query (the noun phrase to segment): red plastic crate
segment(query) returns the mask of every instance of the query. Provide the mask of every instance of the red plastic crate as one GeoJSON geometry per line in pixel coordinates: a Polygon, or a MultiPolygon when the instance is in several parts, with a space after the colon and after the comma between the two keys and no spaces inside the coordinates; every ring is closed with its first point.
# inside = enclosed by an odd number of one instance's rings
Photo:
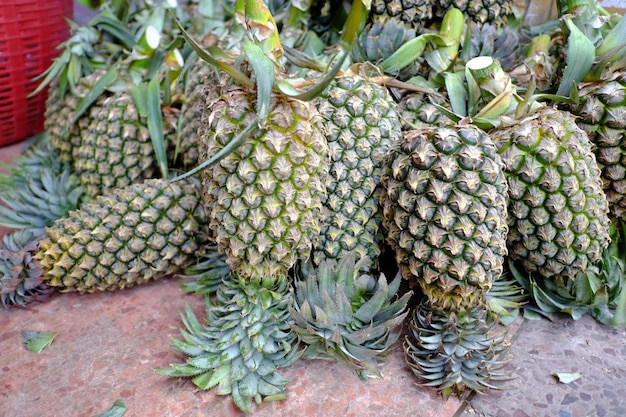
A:
{"type": "Polygon", "coordinates": [[[0,0],[0,146],[20,141],[43,131],[45,104],[47,89],[32,97],[26,98],[36,88],[40,81],[33,79],[49,67],[55,57],[61,52],[56,47],[69,37],[69,27],[65,18],[73,19],[73,0],[0,0]]]}

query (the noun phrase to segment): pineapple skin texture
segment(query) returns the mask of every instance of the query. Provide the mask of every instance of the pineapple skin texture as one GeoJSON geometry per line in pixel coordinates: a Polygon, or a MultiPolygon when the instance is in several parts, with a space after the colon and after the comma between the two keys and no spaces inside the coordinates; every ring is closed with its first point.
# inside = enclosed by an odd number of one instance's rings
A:
{"type": "Polygon", "coordinates": [[[149,180],[116,190],[109,194],[98,197],[53,223],[39,243],[39,248],[35,256],[41,266],[45,283],[62,291],[92,292],[121,289],[154,280],[180,271],[196,259],[195,254],[207,240],[206,223],[206,213],[200,199],[200,181],[190,178],[172,183],[162,179],[149,180]]]}
{"type": "MultiPolygon", "coordinates": [[[[325,182],[328,171],[328,152],[326,140],[319,127],[319,116],[313,104],[274,95],[271,99],[269,117],[265,127],[251,134],[244,143],[212,167],[202,171],[204,191],[210,214],[210,224],[220,251],[226,254],[230,268],[244,278],[276,276],[286,275],[297,260],[309,258],[312,247],[319,237],[322,200],[326,194],[325,182]]],[[[205,159],[213,156],[246,126],[255,122],[256,106],[256,95],[237,87],[231,87],[223,92],[207,116],[202,155],[205,159]]]]}
{"type": "Polygon", "coordinates": [[[611,79],[599,82],[584,83],[580,85],[580,106],[570,106],[570,111],[578,116],[577,124],[588,133],[590,139],[594,145],[594,152],[602,172],[603,188],[608,200],[611,213],[615,218],[626,219],[626,156],[624,152],[626,145],[626,73],[616,73],[611,79]]]}
{"type": "Polygon", "coordinates": [[[490,289],[493,281],[501,275],[506,254],[507,219],[506,182],[501,161],[494,144],[486,133],[471,125],[458,125],[454,127],[431,127],[407,132],[402,141],[390,155],[388,172],[383,178],[383,202],[384,224],[388,233],[388,242],[395,251],[401,274],[414,286],[419,286],[427,297],[431,306],[448,311],[465,311],[484,302],[484,293],[490,289]]]}
{"type": "MultiPolygon", "coordinates": [[[[158,170],[146,119],[140,116],[130,91],[123,91],[112,95],[105,94],[99,97],[89,109],[89,115],[81,117],[78,122],[80,130],[80,146],[73,148],[73,167],[90,196],[94,197],[99,195],[106,194],[119,187],[124,187],[154,177],[158,170]]],[[[165,136],[171,133],[164,123],[165,136]]]]}
{"type": "Polygon", "coordinates": [[[338,78],[318,101],[318,110],[324,121],[324,129],[330,153],[330,165],[327,186],[328,195],[324,201],[323,222],[319,240],[314,249],[314,260],[317,265],[324,259],[339,259],[349,253],[356,253],[358,259],[368,256],[369,260],[361,265],[367,271],[377,265],[384,239],[381,228],[382,212],[380,205],[380,183],[384,170],[385,157],[401,136],[400,121],[392,103],[392,98],[384,88],[355,75],[347,75],[338,78]]]}
{"type": "Polygon", "coordinates": [[[384,23],[388,21],[393,20],[400,22],[406,27],[414,30],[418,33],[421,33],[422,29],[426,26],[433,17],[434,13],[435,0],[374,0],[371,5],[370,18],[371,21],[380,21],[384,23]]]}
{"type": "Polygon", "coordinates": [[[72,163],[73,157],[74,149],[80,146],[80,130],[77,124],[68,126],[68,122],[75,117],[75,113],[81,100],[85,97],[104,73],[102,70],[97,70],[92,74],[82,77],[73,89],[68,89],[63,97],[61,97],[60,86],[60,80],[54,79],[49,88],[48,97],[46,104],[44,126],[53,149],[57,152],[57,156],[60,161],[66,163],[72,163]]]}
{"type": "Polygon", "coordinates": [[[452,8],[456,8],[462,11],[465,15],[469,16],[470,20],[480,25],[487,23],[492,24],[497,27],[501,27],[507,24],[509,16],[513,15],[515,0],[435,0],[435,14],[440,17],[444,16],[446,12],[452,8]]]}
{"type": "Polygon", "coordinates": [[[536,272],[547,278],[553,277],[572,278],[579,272],[585,272],[590,265],[599,261],[610,241],[609,234],[608,202],[603,192],[599,169],[588,137],[577,125],[569,113],[550,108],[544,108],[534,113],[511,127],[490,132],[498,147],[498,151],[504,163],[509,187],[509,225],[508,246],[511,259],[519,261],[527,271],[536,272]]]}

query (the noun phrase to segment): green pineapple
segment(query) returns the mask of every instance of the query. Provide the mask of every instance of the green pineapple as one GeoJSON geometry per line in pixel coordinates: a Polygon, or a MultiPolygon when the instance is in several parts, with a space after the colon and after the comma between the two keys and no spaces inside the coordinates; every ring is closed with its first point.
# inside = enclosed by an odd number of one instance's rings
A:
{"type": "Polygon", "coordinates": [[[37,232],[32,230],[24,229],[5,234],[0,249],[0,303],[3,307],[24,306],[33,301],[44,301],[54,289],[43,283],[42,270],[33,256],[37,246],[37,232]]]}
{"type": "Polygon", "coordinates": [[[323,221],[319,239],[312,252],[316,265],[324,259],[340,259],[347,254],[355,253],[358,259],[368,257],[361,265],[367,271],[377,266],[383,240],[381,228],[382,214],[380,208],[380,181],[383,171],[384,158],[394,144],[400,139],[401,133],[399,118],[395,112],[392,99],[386,89],[361,76],[345,74],[336,78],[325,93],[317,99],[318,110],[324,121],[324,131],[328,144],[330,156],[329,175],[326,186],[328,194],[323,201],[323,221]]]}
{"type": "Polygon", "coordinates": [[[384,357],[389,354],[400,333],[397,329],[408,314],[406,307],[413,292],[407,292],[400,298],[396,298],[401,280],[400,274],[389,284],[383,273],[378,277],[360,273],[362,260],[357,263],[353,254],[349,254],[340,259],[330,259],[322,261],[318,268],[314,268],[310,263],[298,271],[299,278],[295,282],[295,301],[289,312],[293,320],[292,328],[304,343],[309,345],[305,351],[304,357],[336,360],[356,370],[360,377],[381,377],[380,370],[384,357]]]}
{"type": "Polygon", "coordinates": [[[514,14],[515,0],[437,0],[434,6],[435,15],[441,17],[452,8],[456,8],[468,16],[470,20],[481,25],[486,23],[490,23],[499,28],[506,26],[509,20],[514,14]]]}
{"type": "Polygon", "coordinates": [[[459,394],[467,387],[479,391],[489,386],[499,362],[496,357],[500,341],[491,337],[484,322],[488,310],[486,294],[502,273],[506,247],[507,226],[506,181],[501,160],[488,134],[465,121],[445,127],[429,127],[408,131],[390,155],[388,172],[383,178],[384,224],[388,232],[388,240],[395,252],[400,271],[413,287],[419,287],[425,296],[425,305],[414,312],[412,327],[415,331],[407,337],[405,349],[407,360],[416,374],[419,384],[436,387],[446,398],[453,393],[459,394]],[[472,343],[465,343],[462,336],[472,334],[472,343]]]}
{"type": "MultiPolygon", "coordinates": [[[[319,222],[325,190],[323,180],[328,168],[325,162],[327,144],[317,124],[317,112],[313,104],[273,94],[270,103],[269,117],[265,128],[248,138],[245,143],[215,165],[202,172],[204,186],[207,194],[211,218],[210,223],[220,250],[227,254],[230,268],[245,278],[256,275],[275,276],[285,275],[298,258],[308,258],[314,241],[319,233],[319,222]]],[[[230,142],[242,128],[255,122],[255,110],[256,95],[238,86],[233,86],[227,89],[211,109],[206,130],[209,134],[203,139],[204,155],[211,157],[230,142]]]]}
{"type": "Polygon", "coordinates": [[[80,131],[77,124],[72,124],[68,126],[68,122],[75,119],[76,112],[80,103],[93,88],[97,81],[104,75],[104,71],[97,70],[91,74],[81,77],[77,82],[75,86],[68,89],[68,91],[62,91],[59,79],[54,79],[51,83],[49,90],[48,98],[46,102],[45,119],[45,128],[53,148],[58,155],[59,160],[66,163],[72,163],[74,150],[80,145],[80,131]]]}
{"type": "Polygon", "coordinates": [[[174,350],[188,357],[184,364],[171,364],[170,368],[156,370],[159,374],[176,377],[191,377],[194,384],[201,390],[216,387],[218,395],[231,395],[236,405],[246,413],[250,413],[253,400],[257,402],[285,399],[284,388],[289,381],[279,373],[278,369],[291,365],[300,355],[296,336],[290,329],[289,307],[293,300],[291,296],[289,282],[286,277],[246,278],[231,275],[217,290],[215,298],[206,297],[206,325],[200,322],[188,306],[185,315],[181,314],[185,327],[182,331],[183,340],[172,339],[174,350]]]}
{"type": "MultiPolygon", "coordinates": [[[[129,89],[114,93],[104,93],[91,105],[86,115],[78,120],[78,146],[73,148],[73,167],[89,195],[93,197],[107,193],[117,188],[140,182],[157,176],[159,168],[146,118],[141,116],[129,89]]],[[[174,128],[165,121],[163,125],[163,135],[170,135],[174,134],[174,128]]]]}
{"type": "Polygon", "coordinates": [[[369,16],[371,21],[380,21],[384,23],[392,21],[402,22],[402,25],[413,30],[418,34],[429,24],[434,15],[434,10],[435,0],[407,0],[403,1],[397,0],[374,0],[372,2],[369,16]]]}
{"type": "Polygon", "coordinates": [[[62,59],[57,59],[46,72],[42,86],[50,83],[54,88],[48,104],[46,127],[51,136],[51,142],[63,161],[70,163],[91,197],[107,193],[114,189],[157,176],[157,169],[163,177],[167,170],[165,152],[161,151],[163,138],[174,132],[175,123],[172,119],[173,103],[164,101],[171,95],[172,83],[181,69],[180,54],[169,40],[173,35],[166,4],[132,4],[123,3],[105,7],[86,27],[76,28],[76,35],[63,45],[62,59]],[[157,98],[153,84],[160,80],[160,96],[157,98]],[[160,28],[155,36],[148,26],[160,28]],[[149,80],[155,80],[149,88],[149,80]]]}
{"type": "Polygon", "coordinates": [[[154,179],[115,190],[109,194],[97,197],[66,216],[55,221],[40,240],[37,252],[34,256],[43,270],[44,282],[49,286],[65,291],[91,292],[126,288],[178,272],[194,261],[196,252],[206,243],[207,233],[205,228],[206,214],[201,202],[199,181],[190,179],[174,183],[161,179],[154,179]]]}
{"type": "Polygon", "coordinates": [[[520,262],[526,270],[538,273],[545,277],[573,278],[579,271],[583,272],[601,259],[603,250],[609,245],[609,234],[608,203],[603,192],[599,169],[587,135],[579,128],[570,114],[551,108],[543,107],[509,127],[494,130],[490,133],[498,147],[498,151],[505,165],[509,187],[509,227],[508,244],[510,258],[520,262]]]}

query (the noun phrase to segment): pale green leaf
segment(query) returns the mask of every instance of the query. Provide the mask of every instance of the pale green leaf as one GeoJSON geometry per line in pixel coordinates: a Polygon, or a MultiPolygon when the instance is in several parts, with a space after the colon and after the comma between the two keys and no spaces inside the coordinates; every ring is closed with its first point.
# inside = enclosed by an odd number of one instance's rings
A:
{"type": "Polygon", "coordinates": [[[148,112],[147,117],[147,122],[153,147],[155,153],[155,157],[161,172],[162,178],[168,178],[168,168],[163,131],[163,120],[161,108],[161,91],[159,79],[155,76],[148,84],[146,92],[147,108],[148,112]]]}
{"type": "Polygon", "coordinates": [[[568,38],[568,47],[566,55],[566,66],[556,95],[569,96],[573,83],[578,84],[591,69],[595,58],[595,48],[593,44],[576,26],[569,18],[566,23],[570,30],[570,34],[568,38]]]}
{"type": "Polygon", "coordinates": [[[272,90],[274,82],[276,68],[273,62],[263,51],[258,45],[248,39],[244,39],[243,44],[243,49],[249,61],[253,68],[256,77],[257,97],[257,112],[258,122],[264,125],[269,115],[272,90]]]}
{"type": "Polygon", "coordinates": [[[125,403],[123,399],[119,399],[114,402],[114,404],[108,410],[103,413],[97,415],[96,417],[121,417],[126,413],[127,409],[125,403]]]}
{"type": "Polygon", "coordinates": [[[52,344],[53,340],[57,333],[55,332],[22,331],[23,344],[26,349],[32,352],[37,353],[41,352],[52,344]]]}

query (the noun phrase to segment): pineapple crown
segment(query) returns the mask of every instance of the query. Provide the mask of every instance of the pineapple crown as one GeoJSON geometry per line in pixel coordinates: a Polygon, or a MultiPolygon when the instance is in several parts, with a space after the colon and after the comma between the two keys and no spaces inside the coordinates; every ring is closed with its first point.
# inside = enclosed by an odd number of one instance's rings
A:
{"type": "Polygon", "coordinates": [[[304,265],[299,272],[300,278],[295,281],[295,301],[289,312],[293,320],[292,329],[297,333],[301,340],[309,345],[304,355],[310,358],[335,359],[356,370],[360,377],[381,377],[380,368],[381,358],[388,354],[399,333],[394,331],[403,321],[407,314],[406,307],[413,292],[408,292],[400,298],[396,298],[401,280],[399,273],[390,284],[382,273],[377,279],[370,275],[359,273],[363,260],[356,263],[354,254],[350,254],[337,261],[324,259],[316,269],[309,263],[304,265]]]}
{"type": "Polygon", "coordinates": [[[29,229],[39,235],[43,235],[43,228],[51,225],[57,219],[64,216],[71,210],[77,209],[81,203],[88,199],[86,192],[79,179],[72,171],[68,165],[58,162],[55,154],[51,149],[47,140],[43,140],[30,148],[23,154],[17,157],[7,174],[0,174],[0,200],[3,204],[0,208],[0,225],[15,229],[29,229]]]}
{"type": "Polygon", "coordinates": [[[417,378],[417,385],[435,387],[446,400],[453,393],[459,396],[468,388],[480,393],[487,389],[501,389],[500,383],[510,379],[510,374],[502,369],[506,363],[497,357],[508,348],[503,334],[493,337],[488,334],[492,327],[488,322],[486,309],[476,305],[472,310],[454,313],[433,309],[424,301],[413,312],[409,321],[409,333],[405,339],[404,348],[407,363],[417,378]]]}
{"type": "Polygon", "coordinates": [[[179,275],[184,279],[181,283],[183,291],[207,296],[215,293],[220,286],[228,277],[231,271],[226,261],[227,257],[218,251],[217,245],[205,245],[198,256],[198,262],[185,268],[182,274],[179,275]]]}
{"type": "Polygon", "coordinates": [[[172,339],[174,350],[189,357],[184,364],[171,364],[170,368],[156,370],[159,374],[177,377],[191,377],[194,384],[201,390],[217,387],[217,395],[231,395],[236,405],[248,414],[254,402],[285,399],[284,388],[289,381],[277,372],[278,368],[289,366],[300,357],[295,334],[290,331],[288,307],[291,302],[288,279],[263,278],[244,280],[232,274],[218,288],[215,298],[205,297],[206,303],[207,325],[202,324],[188,305],[185,314],[180,314],[186,329],[181,330],[184,340],[172,339]]]}
{"type": "Polygon", "coordinates": [[[19,230],[3,235],[3,244],[0,248],[0,303],[5,307],[17,305],[23,306],[32,301],[45,299],[52,290],[43,283],[43,271],[33,257],[33,253],[37,250],[37,242],[39,235],[32,230],[19,230]]]}

